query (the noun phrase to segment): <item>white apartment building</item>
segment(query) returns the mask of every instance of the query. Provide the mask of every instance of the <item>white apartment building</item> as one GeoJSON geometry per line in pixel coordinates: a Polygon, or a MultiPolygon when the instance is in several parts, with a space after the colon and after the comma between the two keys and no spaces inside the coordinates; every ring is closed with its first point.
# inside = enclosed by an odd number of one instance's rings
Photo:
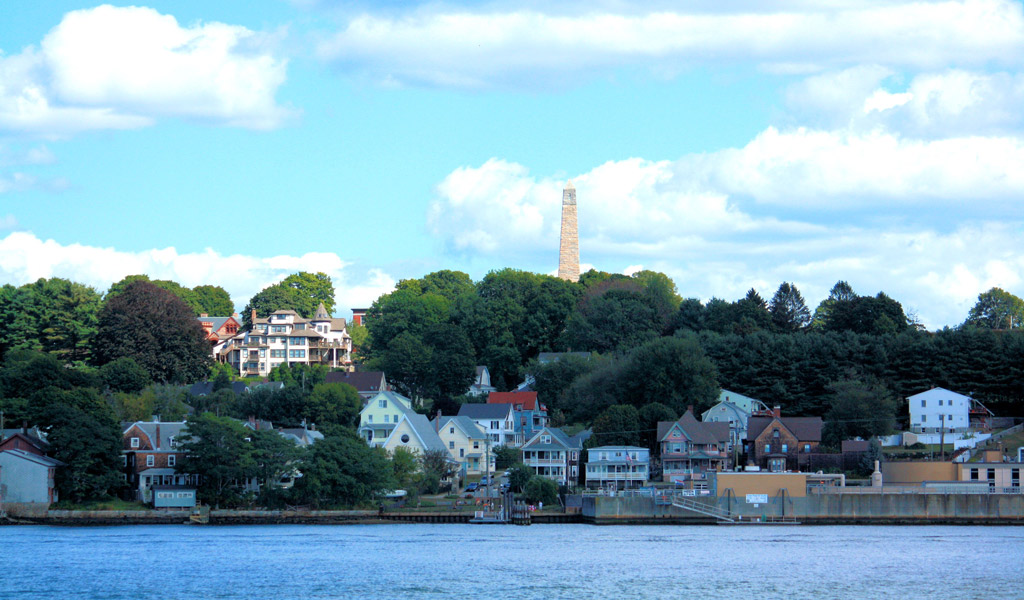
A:
{"type": "Polygon", "coordinates": [[[970,413],[975,401],[970,397],[938,387],[909,397],[908,402],[911,431],[917,433],[938,433],[944,429],[946,433],[967,431],[970,425],[970,413]]]}
{"type": "Polygon", "coordinates": [[[331,318],[322,302],[312,319],[304,319],[293,310],[280,310],[273,313],[266,319],[253,318],[253,329],[236,335],[214,349],[215,355],[220,360],[232,365],[240,375],[267,376],[273,368],[285,364],[322,364],[333,368],[347,366],[351,361],[352,342],[347,332],[345,319],[331,318]]]}

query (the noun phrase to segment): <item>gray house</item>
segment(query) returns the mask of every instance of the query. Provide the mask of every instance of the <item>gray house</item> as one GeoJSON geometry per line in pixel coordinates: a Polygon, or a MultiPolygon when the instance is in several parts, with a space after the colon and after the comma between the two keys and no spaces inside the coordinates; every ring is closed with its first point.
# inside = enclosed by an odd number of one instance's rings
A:
{"type": "Polygon", "coordinates": [[[34,512],[38,510],[46,511],[50,504],[58,501],[58,495],[54,485],[55,470],[65,464],[55,459],[21,450],[5,450],[0,453],[0,505],[10,512],[19,512],[17,509],[25,509],[20,512],[34,512]]]}

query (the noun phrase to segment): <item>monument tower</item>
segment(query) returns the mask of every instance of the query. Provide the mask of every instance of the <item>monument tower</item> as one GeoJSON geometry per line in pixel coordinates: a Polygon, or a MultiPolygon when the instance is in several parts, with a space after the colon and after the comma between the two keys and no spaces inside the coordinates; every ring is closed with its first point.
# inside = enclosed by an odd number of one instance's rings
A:
{"type": "Polygon", "coordinates": [[[578,281],[580,273],[576,192],[570,180],[563,190],[558,277],[565,280],[578,281]]]}

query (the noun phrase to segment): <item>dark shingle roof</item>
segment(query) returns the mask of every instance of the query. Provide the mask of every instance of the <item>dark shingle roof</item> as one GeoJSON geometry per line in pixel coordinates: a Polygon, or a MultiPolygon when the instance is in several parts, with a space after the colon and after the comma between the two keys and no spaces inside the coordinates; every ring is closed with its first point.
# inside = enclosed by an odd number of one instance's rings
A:
{"type": "Polygon", "coordinates": [[[513,408],[511,404],[465,404],[461,406],[458,416],[466,416],[472,419],[503,419],[507,417],[513,408]]]}
{"type": "Polygon", "coordinates": [[[357,391],[364,392],[376,392],[381,391],[380,387],[383,380],[383,372],[379,371],[363,372],[352,372],[336,371],[327,373],[325,377],[325,383],[345,383],[355,387],[357,391]]]}
{"type": "MultiPolygon", "coordinates": [[[[211,394],[213,390],[214,383],[209,381],[204,382],[200,382],[193,384],[187,392],[193,396],[203,396],[211,394]]],[[[247,385],[243,382],[231,382],[231,390],[237,394],[245,393],[248,390],[247,385]]]]}
{"type": "Polygon", "coordinates": [[[658,441],[663,440],[673,426],[678,424],[688,438],[693,442],[699,444],[714,444],[727,442],[729,438],[729,423],[706,423],[697,421],[692,412],[688,410],[677,422],[658,422],[658,441]]]}
{"type": "MultiPolygon", "coordinates": [[[[800,441],[821,441],[822,421],[821,417],[781,417],[777,420],[800,441]]],[[[777,418],[773,417],[751,417],[748,423],[747,441],[754,440],[777,418]]]]}

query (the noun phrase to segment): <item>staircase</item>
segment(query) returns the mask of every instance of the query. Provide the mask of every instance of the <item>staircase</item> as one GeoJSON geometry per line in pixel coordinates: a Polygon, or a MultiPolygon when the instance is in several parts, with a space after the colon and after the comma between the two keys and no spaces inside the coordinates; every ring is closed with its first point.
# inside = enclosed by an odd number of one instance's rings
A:
{"type": "Polygon", "coordinates": [[[734,521],[732,514],[729,511],[684,497],[677,496],[672,499],[672,505],[687,510],[716,518],[718,522],[733,523],[734,521]]]}

